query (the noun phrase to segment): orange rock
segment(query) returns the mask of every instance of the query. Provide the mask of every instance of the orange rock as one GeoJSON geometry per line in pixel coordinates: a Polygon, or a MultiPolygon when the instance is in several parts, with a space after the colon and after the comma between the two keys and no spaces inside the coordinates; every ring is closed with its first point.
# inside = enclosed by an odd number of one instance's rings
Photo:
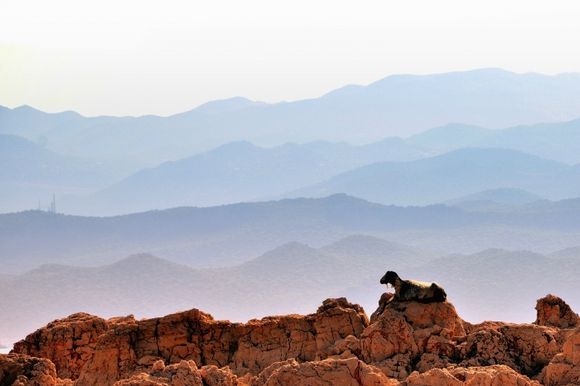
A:
{"type": "Polygon", "coordinates": [[[506,323],[489,325],[485,323],[480,327],[475,326],[470,334],[466,337],[466,341],[459,345],[462,360],[459,364],[463,366],[484,366],[498,364],[506,365],[523,374],[530,375],[536,375],[561,349],[558,329],[530,324],[512,324],[506,323]]]}
{"type": "MultiPolygon", "coordinates": [[[[401,379],[406,378],[412,370],[412,363],[424,353],[431,353],[438,356],[453,357],[456,352],[456,340],[464,338],[466,333],[461,319],[457,314],[453,305],[447,302],[431,303],[405,302],[388,301],[388,303],[379,305],[379,309],[373,314],[373,323],[365,329],[360,338],[362,358],[365,362],[375,364],[390,377],[401,379]]],[[[428,363],[439,363],[439,361],[429,362],[425,361],[421,362],[423,370],[427,369],[428,363]]]]}
{"type": "Polygon", "coordinates": [[[462,386],[464,385],[475,386],[540,386],[539,382],[531,380],[527,377],[518,373],[509,367],[501,365],[493,365],[495,366],[482,367],[438,369],[433,369],[421,374],[417,372],[412,373],[401,385],[404,386],[462,386]]]}
{"type": "Polygon", "coordinates": [[[394,298],[394,293],[386,292],[381,295],[381,296],[378,303],[378,308],[371,314],[370,323],[374,323],[383,312],[385,308],[394,298]]]}
{"type": "Polygon", "coordinates": [[[256,374],[272,363],[291,358],[295,358],[301,361],[311,361],[326,358],[336,352],[335,343],[351,336],[358,337],[368,325],[368,318],[360,306],[351,304],[342,298],[326,300],[316,313],[304,316],[292,315],[252,320],[247,323],[231,323],[227,321],[216,321],[210,315],[195,309],[162,317],[137,321],[133,318],[117,318],[107,321],[85,314],[78,314],[52,323],[36,332],[15,346],[15,351],[29,353],[48,358],[57,363],[58,374],[77,379],[81,385],[110,385],[119,380],[141,372],[149,372],[151,366],[160,360],[167,364],[178,363],[184,360],[192,360],[201,366],[212,365],[219,367],[229,366],[236,375],[248,373],[256,374]],[[85,336],[82,340],[76,336],[85,336]]]}
{"type": "Polygon", "coordinates": [[[92,357],[98,337],[108,329],[107,323],[104,319],[84,313],[76,313],[64,319],[53,321],[46,326],[29,335],[23,340],[15,343],[13,352],[38,357],[47,358],[53,362],[60,377],[65,378],[77,378],[86,361],[92,357]]]}
{"type": "MultiPolygon", "coordinates": [[[[120,380],[113,385],[118,386],[155,386],[162,385],[185,386],[204,386],[201,375],[194,361],[181,361],[180,363],[164,367],[161,371],[154,371],[150,374],[144,373],[137,374],[127,379],[120,380]]],[[[78,384],[83,384],[80,380],[78,384]]]]}
{"type": "Polygon", "coordinates": [[[0,385],[27,386],[72,386],[73,382],[69,380],[58,379],[55,366],[50,360],[42,358],[37,358],[19,354],[8,354],[6,355],[0,354],[0,385]]]}
{"type": "Polygon", "coordinates": [[[340,385],[349,386],[373,386],[377,385],[394,386],[399,385],[398,381],[386,377],[380,370],[361,361],[355,358],[347,359],[328,359],[320,361],[301,363],[291,360],[273,365],[262,374],[254,379],[252,386],[276,386],[280,385],[315,386],[340,385]]]}
{"type": "Polygon", "coordinates": [[[535,323],[542,326],[548,326],[562,328],[572,328],[580,325],[580,317],[574,312],[572,310],[569,305],[560,298],[550,294],[543,298],[539,299],[536,306],[537,316],[535,323]]]}
{"type": "Polygon", "coordinates": [[[545,385],[550,386],[557,386],[580,385],[580,328],[577,328],[568,338],[564,344],[561,353],[555,356],[542,372],[540,378],[545,385]]]}
{"type": "Polygon", "coordinates": [[[204,385],[209,386],[231,386],[242,385],[243,382],[239,381],[238,379],[231,371],[228,367],[224,368],[219,368],[216,366],[210,365],[201,368],[200,373],[203,380],[204,385]]]}
{"type": "Polygon", "coordinates": [[[131,316],[106,320],[86,314],[77,314],[51,323],[15,345],[15,352],[35,355],[46,359],[33,358],[23,355],[0,356],[0,384],[35,385],[63,385],[72,382],[61,378],[72,378],[78,386],[137,385],[163,385],[254,386],[292,384],[303,385],[415,385],[526,386],[539,384],[527,377],[534,377],[549,386],[580,385],[580,329],[560,328],[571,324],[573,319],[564,302],[555,297],[540,299],[537,324],[514,324],[499,322],[488,322],[472,325],[461,320],[452,304],[446,302],[436,303],[398,302],[384,295],[370,323],[361,306],[351,304],[343,298],[326,300],[315,314],[277,316],[241,323],[214,320],[210,315],[195,309],[166,316],[138,321],[131,316]]]}

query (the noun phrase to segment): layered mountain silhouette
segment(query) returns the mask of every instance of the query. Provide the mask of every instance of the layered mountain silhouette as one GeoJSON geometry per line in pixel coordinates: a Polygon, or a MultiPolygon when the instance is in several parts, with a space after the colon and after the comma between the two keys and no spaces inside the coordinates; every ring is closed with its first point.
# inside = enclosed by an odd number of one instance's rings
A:
{"type": "Polygon", "coordinates": [[[459,207],[463,209],[483,212],[487,211],[508,210],[513,209],[514,206],[520,206],[533,203],[544,199],[539,196],[521,189],[498,188],[483,191],[456,198],[445,202],[445,204],[452,206],[459,207]]]}
{"type": "Polygon", "coordinates": [[[187,207],[110,217],[88,217],[54,214],[37,211],[0,215],[0,255],[5,256],[3,263],[5,272],[25,270],[49,262],[95,265],[114,260],[119,256],[142,252],[149,252],[171,258],[178,262],[206,266],[228,265],[246,260],[278,245],[295,240],[314,245],[328,242],[352,233],[365,233],[406,229],[438,229],[463,226],[477,221],[481,215],[465,213],[459,209],[443,206],[416,208],[403,208],[379,205],[344,195],[337,195],[322,199],[299,199],[236,204],[204,208],[187,207]]]}
{"type": "Polygon", "coordinates": [[[38,200],[43,200],[46,205],[55,193],[60,196],[68,194],[85,194],[98,187],[111,182],[111,179],[99,165],[72,157],[63,156],[47,149],[39,144],[14,135],[0,135],[0,212],[28,209],[35,206],[38,200]]]}
{"type": "Polygon", "coordinates": [[[343,143],[314,142],[302,145],[288,144],[272,148],[262,148],[247,142],[233,142],[208,152],[140,171],[109,187],[88,197],[71,198],[65,210],[80,213],[111,214],[136,212],[152,209],[162,209],[179,206],[208,206],[267,198],[278,197],[290,190],[315,183],[350,169],[380,161],[402,161],[423,158],[426,152],[406,143],[402,140],[394,138],[363,146],[353,146],[343,143]]]}
{"type": "Polygon", "coordinates": [[[3,258],[3,272],[8,273],[21,272],[46,263],[85,265],[100,265],[130,254],[148,252],[168,258],[176,262],[198,267],[216,267],[241,263],[279,245],[293,241],[319,246],[351,234],[379,235],[411,245],[446,252],[460,252],[492,247],[517,248],[527,247],[542,250],[553,250],[578,246],[580,227],[577,220],[580,213],[580,200],[541,201],[515,207],[508,211],[490,212],[465,211],[459,208],[440,205],[421,207],[407,207],[385,206],[341,194],[319,199],[292,199],[200,208],[187,207],[110,217],[88,217],[54,214],[36,211],[0,215],[0,254],[3,258]]]}
{"type": "MultiPolygon", "coordinates": [[[[576,111],[580,76],[572,74],[549,76],[534,74],[516,74],[500,70],[481,70],[420,76],[402,75],[389,77],[366,86],[348,86],[310,100],[269,104],[238,97],[206,103],[190,111],[167,117],[84,117],[74,112],[46,113],[27,106],[11,109],[0,107],[0,133],[4,133],[3,148],[7,153],[23,151],[13,135],[66,162],[56,173],[50,162],[36,160],[36,170],[25,184],[19,179],[28,162],[12,159],[4,169],[18,172],[4,175],[0,213],[33,208],[56,192],[60,209],[66,213],[89,215],[110,215],[181,206],[207,206],[303,195],[316,197],[334,193],[347,193],[387,204],[420,205],[444,202],[483,191],[501,189],[520,189],[546,199],[563,199],[580,195],[575,183],[579,167],[554,169],[549,179],[543,171],[535,172],[521,154],[497,152],[501,150],[513,150],[571,166],[580,164],[580,110],[576,111]],[[375,171],[376,163],[425,160],[435,172],[446,153],[459,164],[465,161],[465,169],[449,169],[449,180],[435,181],[429,176],[417,175],[425,184],[409,195],[400,193],[414,186],[382,170],[383,176],[370,182],[357,175],[375,171]],[[480,165],[480,169],[469,171],[470,164],[476,157],[499,157],[508,164],[503,183],[492,170],[498,164],[480,165]],[[459,185],[460,191],[448,193],[444,190],[451,184],[459,185]],[[482,174],[478,182],[463,177],[467,174],[482,174]],[[426,195],[437,184],[433,197],[426,195]],[[349,179],[358,187],[351,189],[349,179]]],[[[404,173],[409,165],[379,166],[395,173],[404,173]]]]}
{"type": "Polygon", "coordinates": [[[434,151],[445,152],[465,147],[487,147],[511,149],[570,164],[580,164],[580,154],[577,150],[580,143],[580,118],[569,121],[561,122],[543,123],[532,125],[523,125],[496,130],[487,129],[481,127],[462,124],[451,124],[431,129],[419,134],[409,137],[406,141],[410,144],[430,149],[434,151]]]}
{"type": "Polygon", "coordinates": [[[570,120],[580,117],[580,76],[576,74],[565,74],[554,76],[535,74],[517,74],[497,69],[483,69],[471,71],[429,75],[393,75],[365,86],[347,86],[328,93],[318,98],[272,104],[257,103],[240,98],[212,102],[187,112],[167,117],[150,116],[134,117],[84,117],[73,112],[47,114],[27,106],[14,109],[0,108],[0,133],[15,134],[34,140],[41,135],[47,138],[49,148],[61,153],[103,160],[123,160],[149,165],[184,157],[235,140],[248,140],[257,144],[271,146],[289,142],[305,142],[317,140],[342,141],[357,143],[371,142],[390,136],[404,136],[453,122],[461,122],[494,129],[526,124],[570,120]]]}
{"type": "Polygon", "coordinates": [[[457,196],[471,194],[490,189],[511,188],[526,190],[533,194],[552,199],[561,199],[580,196],[580,167],[565,164],[541,158],[512,150],[487,148],[465,148],[434,157],[409,162],[399,163],[385,162],[368,165],[337,175],[324,182],[293,192],[291,196],[319,197],[337,193],[344,193],[380,203],[402,205],[422,205],[451,200],[457,196]]]}
{"type": "Polygon", "coordinates": [[[527,191],[528,195],[557,200],[580,196],[580,167],[549,160],[514,150],[493,148],[464,148],[435,156],[428,156],[429,152],[407,144],[402,140],[395,138],[364,146],[354,146],[338,143],[319,142],[301,145],[289,144],[273,148],[261,148],[246,142],[229,143],[210,152],[140,171],[101,191],[88,196],[67,197],[63,208],[68,213],[110,215],[181,206],[207,206],[284,197],[318,197],[339,193],[345,193],[384,204],[407,205],[426,205],[450,201],[457,198],[497,190],[527,191]]]}
{"type": "Polygon", "coordinates": [[[578,180],[580,167],[544,159],[514,150],[491,148],[464,148],[435,156],[428,156],[436,150],[425,150],[396,138],[362,146],[354,146],[342,143],[317,142],[306,144],[288,144],[272,148],[262,148],[247,142],[234,142],[195,156],[143,170],[103,189],[112,179],[111,172],[102,165],[59,155],[29,141],[13,136],[1,136],[5,150],[0,158],[4,166],[1,177],[5,188],[1,210],[8,212],[35,207],[38,200],[49,198],[54,192],[58,196],[61,210],[67,213],[109,215],[183,206],[208,206],[283,197],[317,197],[335,193],[346,193],[381,203],[403,205],[423,205],[454,200],[463,195],[467,196],[500,189],[527,191],[530,195],[556,200],[580,195],[578,180]]]}

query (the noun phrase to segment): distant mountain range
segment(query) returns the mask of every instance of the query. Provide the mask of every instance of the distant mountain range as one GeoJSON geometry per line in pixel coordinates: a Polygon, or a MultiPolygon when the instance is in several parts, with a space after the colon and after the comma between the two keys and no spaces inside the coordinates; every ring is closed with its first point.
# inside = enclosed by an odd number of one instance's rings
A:
{"type": "Polygon", "coordinates": [[[24,105],[16,109],[0,108],[0,133],[19,135],[35,141],[39,138],[46,140],[49,148],[59,153],[101,160],[113,160],[150,166],[166,161],[187,157],[231,141],[247,140],[260,145],[272,146],[290,142],[306,142],[320,140],[365,143],[392,136],[406,136],[453,122],[460,122],[494,129],[520,125],[570,120],[580,117],[580,74],[566,74],[551,76],[536,74],[517,74],[497,69],[484,69],[471,71],[429,75],[394,75],[365,86],[346,86],[314,99],[268,104],[238,98],[211,102],[190,111],[166,117],[151,116],[133,117],[84,117],[74,112],[45,113],[24,105]]]}
{"type": "Polygon", "coordinates": [[[147,252],[166,257],[176,262],[198,267],[226,266],[242,262],[284,243],[297,241],[317,247],[351,234],[379,235],[420,247],[442,251],[470,251],[482,247],[522,247],[552,250],[578,246],[580,231],[580,199],[556,202],[540,201],[499,212],[477,212],[441,205],[418,207],[384,206],[344,195],[335,195],[319,199],[293,199],[202,208],[179,208],[113,217],[85,217],[55,214],[36,211],[0,215],[0,250],[4,273],[21,272],[45,263],[55,263],[81,265],[100,265],[130,254],[147,252]]]}
{"type": "Polygon", "coordinates": [[[337,193],[344,193],[379,203],[401,205],[423,205],[448,201],[458,196],[472,194],[491,189],[511,188],[526,190],[534,194],[553,199],[561,199],[580,196],[580,165],[573,166],[506,149],[480,148],[465,148],[434,157],[408,162],[397,163],[389,162],[371,164],[339,174],[326,181],[293,192],[290,196],[297,197],[322,197],[337,193]]]}
{"type": "Polygon", "coordinates": [[[173,162],[167,162],[156,167],[140,171],[105,189],[90,196],[67,199],[63,208],[66,212],[103,215],[134,212],[183,206],[208,206],[277,197],[291,190],[318,182],[341,172],[379,161],[403,161],[419,159],[425,156],[426,152],[397,138],[393,138],[368,145],[354,146],[343,143],[315,142],[301,145],[287,144],[272,148],[262,148],[247,142],[236,142],[227,144],[211,151],[173,162]]]}
{"type": "Polygon", "coordinates": [[[59,155],[38,144],[17,136],[0,134],[0,212],[34,207],[38,200],[42,200],[41,204],[44,208],[52,198],[53,193],[61,197],[68,194],[86,194],[98,187],[111,182],[112,178],[96,163],[92,163],[72,157],[59,155]]]}
{"type": "Polygon", "coordinates": [[[488,69],[472,71],[420,76],[391,76],[367,86],[347,86],[315,99],[275,104],[256,102],[239,97],[207,103],[187,112],[167,117],[84,117],[74,112],[46,113],[27,106],[11,109],[0,107],[0,148],[7,154],[19,152],[19,157],[0,157],[3,166],[0,212],[12,212],[36,207],[38,201],[47,201],[55,192],[61,212],[87,215],[110,215],[181,206],[207,206],[304,195],[316,197],[336,193],[347,193],[386,204],[421,205],[448,201],[458,197],[495,189],[519,189],[549,200],[580,196],[576,183],[580,160],[580,75],[547,76],[536,74],[516,74],[500,70],[488,69]],[[524,157],[521,153],[565,164],[538,171],[540,161],[524,157]],[[500,157],[508,167],[496,174],[497,162],[483,163],[486,158],[500,157]],[[363,175],[377,171],[377,178],[367,181],[363,175]],[[440,165],[442,159],[455,160],[456,165],[440,165]],[[446,173],[446,180],[436,179],[437,173],[446,173]],[[421,174],[415,167],[434,173],[421,174]],[[399,165],[377,164],[407,162],[399,165]]]}
{"type": "Polygon", "coordinates": [[[114,183],[110,166],[59,155],[39,145],[16,136],[0,135],[0,145],[5,149],[0,157],[4,172],[0,173],[4,199],[0,204],[0,211],[9,212],[35,207],[36,201],[49,199],[53,192],[57,194],[61,211],[86,215],[111,215],[182,206],[208,206],[285,197],[318,197],[336,193],[346,193],[385,204],[408,205],[423,205],[449,201],[462,196],[476,195],[486,191],[507,190],[525,190],[530,195],[554,200],[580,196],[580,165],[573,166],[505,148],[462,148],[435,156],[438,150],[424,148],[407,140],[392,138],[368,145],[354,146],[343,143],[315,142],[304,144],[287,144],[271,148],[262,148],[247,142],[232,142],[208,152],[140,171],[114,183]]]}
{"type": "Polygon", "coordinates": [[[221,266],[234,264],[249,259],[283,243],[297,241],[315,245],[324,244],[353,233],[408,229],[426,229],[456,227],[476,222],[481,215],[465,213],[458,209],[442,206],[419,208],[400,208],[379,205],[344,195],[337,195],[322,199],[300,199],[236,204],[204,208],[186,207],[113,217],[86,217],[54,214],[37,211],[0,215],[0,254],[3,258],[3,272],[8,273],[30,269],[44,263],[99,265],[133,253],[148,252],[195,266],[221,266]]]}
{"type": "Polygon", "coordinates": [[[543,200],[544,198],[521,189],[498,188],[498,189],[485,190],[480,192],[456,198],[445,202],[446,205],[457,207],[467,210],[483,212],[490,211],[512,210],[514,206],[521,206],[543,200]]]}
{"type": "Polygon", "coordinates": [[[299,243],[285,244],[241,265],[217,269],[194,269],[149,255],[135,255],[109,265],[93,268],[47,265],[12,278],[0,279],[2,298],[0,305],[0,340],[11,342],[49,321],[80,310],[105,316],[135,313],[140,317],[198,307],[221,319],[245,320],[269,314],[302,313],[315,310],[320,298],[346,296],[353,302],[361,303],[369,313],[375,309],[377,297],[386,289],[377,282],[387,269],[396,270],[402,277],[439,282],[446,290],[450,299],[469,321],[491,320],[507,312],[511,321],[530,321],[534,319],[533,305],[536,299],[550,292],[562,293],[573,308],[580,305],[577,288],[577,279],[580,274],[580,257],[554,260],[535,253],[522,251],[488,250],[472,255],[455,255],[437,258],[411,247],[374,238],[354,236],[320,248],[315,248],[299,243]]]}
{"type": "Polygon", "coordinates": [[[481,127],[461,124],[451,124],[431,129],[419,134],[410,137],[405,141],[409,144],[429,149],[434,152],[446,152],[466,147],[485,147],[511,149],[535,155],[544,158],[571,164],[580,164],[580,153],[578,149],[580,145],[580,118],[570,121],[534,124],[526,126],[522,125],[498,130],[486,129],[481,127]]]}
{"type": "MultiPolygon", "coordinates": [[[[580,196],[580,165],[573,166],[508,149],[484,148],[464,148],[440,155],[427,157],[427,152],[411,146],[399,138],[364,146],[355,146],[320,142],[303,145],[290,144],[266,150],[246,142],[232,143],[206,153],[139,172],[97,193],[82,197],[66,197],[61,209],[69,213],[109,215],[183,206],[207,206],[284,197],[322,197],[341,192],[384,204],[405,205],[427,205],[450,201],[461,196],[473,196],[467,201],[491,201],[482,196],[494,191],[496,196],[492,201],[505,205],[507,191],[528,194],[527,201],[544,198],[556,200],[580,196]],[[503,190],[504,198],[498,197],[503,190]]],[[[478,207],[483,210],[486,203],[478,207]]]]}

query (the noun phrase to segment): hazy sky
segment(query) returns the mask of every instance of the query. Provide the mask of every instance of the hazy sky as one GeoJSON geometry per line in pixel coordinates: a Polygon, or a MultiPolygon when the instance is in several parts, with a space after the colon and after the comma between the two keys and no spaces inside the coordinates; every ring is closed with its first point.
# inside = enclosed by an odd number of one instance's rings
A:
{"type": "Polygon", "coordinates": [[[130,1],[126,0],[74,1],[19,0],[0,2],[0,105],[13,107],[26,103],[48,111],[75,110],[87,115],[106,114],[120,115],[167,114],[184,111],[206,101],[240,95],[269,102],[315,97],[348,83],[365,84],[394,73],[428,73],[487,67],[500,67],[520,72],[580,72],[580,1],[487,0],[365,1],[312,0],[308,1],[130,1]]]}

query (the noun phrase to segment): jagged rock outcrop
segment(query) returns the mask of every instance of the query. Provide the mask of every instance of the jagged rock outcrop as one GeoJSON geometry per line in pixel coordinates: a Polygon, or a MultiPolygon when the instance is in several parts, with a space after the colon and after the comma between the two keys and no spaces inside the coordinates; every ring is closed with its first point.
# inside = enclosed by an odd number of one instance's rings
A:
{"type": "Polygon", "coordinates": [[[80,370],[93,355],[97,340],[109,327],[107,321],[98,317],[84,313],[77,313],[63,319],[54,321],[44,327],[29,335],[23,340],[14,344],[14,352],[48,359],[54,363],[60,377],[65,378],[74,378],[78,377],[80,370]]]}
{"type": "Polygon", "coordinates": [[[536,306],[537,318],[535,324],[543,326],[548,326],[562,328],[571,328],[580,326],[580,317],[571,309],[569,305],[560,298],[550,294],[543,298],[539,299],[536,306]]]}
{"type": "Polygon", "coordinates": [[[58,378],[55,366],[50,360],[43,358],[29,357],[31,356],[16,354],[9,354],[7,355],[0,355],[0,385],[25,386],[71,386],[73,383],[69,380],[63,380],[58,378]]]}
{"type": "Polygon", "coordinates": [[[464,342],[458,346],[461,366],[487,366],[497,364],[504,364],[521,373],[532,376],[538,374],[541,370],[561,349],[563,341],[558,329],[528,324],[490,323],[483,323],[472,327],[464,342]]]}
{"type": "Polygon", "coordinates": [[[447,302],[433,303],[401,302],[391,302],[386,305],[379,306],[383,313],[374,317],[375,321],[363,332],[360,339],[362,358],[365,362],[377,365],[390,377],[401,379],[406,378],[412,370],[412,364],[418,360],[425,371],[432,366],[428,363],[434,356],[438,358],[437,363],[446,363],[447,359],[455,357],[457,341],[466,335],[462,320],[458,316],[453,305],[447,302]],[[424,360],[420,357],[426,354],[424,360]]]}
{"type": "Polygon", "coordinates": [[[350,358],[348,359],[329,359],[318,361],[299,363],[294,360],[273,364],[252,382],[252,386],[271,386],[288,385],[311,386],[341,385],[346,386],[373,386],[377,385],[392,386],[396,386],[400,383],[394,379],[390,379],[377,368],[366,364],[356,358],[350,358]]]}
{"type": "Polygon", "coordinates": [[[113,386],[149,386],[168,385],[191,386],[242,386],[247,383],[239,383],[237,378],[228,368],[222,369],[212,366],[208,366],[198,369],[196,364],[193,360],[186,361],[184,360],[178,363],[166,366],[162,361],[155,362],[149,373],[145,372],[133,375],[129,378],[117,381],[113,386]]]}
{"type": "Polygon", "coordinates": [[[474,325],[461,320],[451,302],[424,303],[395,301],[390,295],[383,295],[370,323],[361,307],[343,299],[327,299],[315,314],[278,316],[241,323],[214,320],[210,315],[195,309],[158,318],[137,321],[131,316],[106,320],[86,314],[78,314],[50,323],[15,345],[14,352],[42,357],[11,356],[29,364],[15,367],[7,356],[0,356],[2,367],[27,378],[30,385],[37,384],[31,378],[46,377],[49,385],[67,384],[69,377],[77,386],[104,385],[193,385],[252,386],[293,384],[302,385],[454,385],[486,386],[507,385],[528,386],[541,384],[553,386],[580,385],[580,328],[570,329],[574,314],[561,299],[551,296],[538,300],[538,317],[535,324],[514,324],[499,322],[486,322],[474,325]],[[28,370],[35,359],[41,364],[35,376],[28,370]]]}
{"type": "Polygon", "coordinates": [[[272,363],[292,358],[303,362],[324,359],[335,351],[333,346],[348,336],[359,336],[368,325],[368,318],[360,306],[351,304],[342,298],[326,300],[316,313],[306,316],[292,315],[252,320],[247,323],[234,323],[214,320],[210,315],[195,309],[162,317],[137,321],[131,317],[106,321],[82,313],[82,322],[79,326],[79,317],[75,316],[51,323],[15,345],[14,351],[46,357],[54,361],[58,371],[84,385],[106,385],[144,370],[160,359],[169,364],[191,359],[200,366],[213,365],[218,367],[229,366],[235,374],[258,373],[272,363]],[[83,333],[87,323],[94,323],[99,334],[96,339],[83,333]],[[79,352],[90,353],[89,357],[79,361],[79,352]],[[76,336],[84,336],[85,346],[81,346],[76,336]]]}
{"type": "Polygon", "coordinates": [[[192,386],[203,386],[203,381],[196,365],[194,361],[182,361],[178,364],[174,364],[169,366],[163,366],[162,368],[152,369],[151,373],[142,373],[134,375],[130,378],[117,381],[113,386],[146,386],[169,385],[192,386]]]}
{"type": "Polygon", "coordinates": [[[492,365],[494,366],[464,368],[462,367],[445,369],[435,368],[423,373],[413,372],[400,386],[463,386],[463,385],[476,386],[540,386],[538,382],[518,373],[512,369],[504,365],[492,365]]]}
{"type": "Polygon", "coordinates": [[[576,328],[569,336],[563,345],[562,352],[554,356],[550,362],[543,370],[540,378],[545,386],[563,386],[580,385],[580,328],[576,328]]]}

